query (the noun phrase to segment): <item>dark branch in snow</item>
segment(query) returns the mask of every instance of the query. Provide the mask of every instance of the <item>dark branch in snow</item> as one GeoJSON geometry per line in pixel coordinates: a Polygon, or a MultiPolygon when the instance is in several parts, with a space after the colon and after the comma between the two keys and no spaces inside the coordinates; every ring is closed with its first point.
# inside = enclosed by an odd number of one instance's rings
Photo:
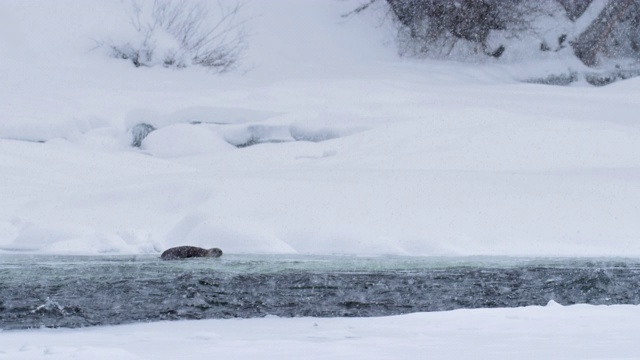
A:
{"type": "Polygon", "coordinates": [[[353,10],[349,12],[342,15],[341,16],[341,17],[346,18],[353,15],[357,14],[367,9],[368,8],[378,0],[371,0],[367,3],[365,3],[359,6],[353,10]]]}

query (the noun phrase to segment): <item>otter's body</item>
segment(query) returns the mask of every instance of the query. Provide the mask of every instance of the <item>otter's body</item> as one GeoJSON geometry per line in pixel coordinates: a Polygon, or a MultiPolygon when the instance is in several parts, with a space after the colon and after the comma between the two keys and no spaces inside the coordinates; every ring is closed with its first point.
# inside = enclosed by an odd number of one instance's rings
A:
{"type": "Polygon", "coordinates": [[[173,260],[190,258],[195,257],[219,257],[222,255],[222,251],[217,248],[206,249],[198,247],[190,246],[181,246],[177,247],[171,248],[165,251],[161,255],[161,260],[173,260]]]}

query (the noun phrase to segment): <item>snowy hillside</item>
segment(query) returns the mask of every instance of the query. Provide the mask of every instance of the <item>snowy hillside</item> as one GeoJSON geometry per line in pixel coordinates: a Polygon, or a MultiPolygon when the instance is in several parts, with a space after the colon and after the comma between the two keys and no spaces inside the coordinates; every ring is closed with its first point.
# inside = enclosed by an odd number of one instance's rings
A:
{"type": "Polygon", "coordinates": [[[248,47],[239,69],[219,76],[197,66],[177,71],[159,66],[135,68],[130,62],[114,58],[95,42],[132,37],[124,1],[24,1],[0,2],[0,65],[3,69],[0,86],[0,250],[51,253],[154,253],[175,245],[217,246],[229,253],[588,256],[640,256],[640,124],[640,80],[633,79],[598,89],[579,82],[567,88],[520,83],[532,74],[543,74],[569,66],[558,61],[505,65],[399,59],[388,24],[375,10],[345,19],[340,16],[358,6],[359,1],[298,0],[248,1],[239,15],[246,19],[248,47]],[[138,147],[132,147],[132,128],[143,122],[155,128],[138,147]]]}

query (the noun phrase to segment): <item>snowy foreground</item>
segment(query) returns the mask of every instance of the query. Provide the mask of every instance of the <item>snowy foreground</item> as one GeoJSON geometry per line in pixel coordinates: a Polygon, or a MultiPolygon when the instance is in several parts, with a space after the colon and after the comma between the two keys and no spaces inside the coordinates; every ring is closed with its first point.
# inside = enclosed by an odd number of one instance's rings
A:
{"type": "Polygon", "coordinates": [[[202,359],[206,358],[225,359],[460,359],[629,359],[640,357],[640,337],[636,328],[640,320],[640,309],[636,306],[600,306],[578,305],[564,307],[551,302],[548,306],[505,309],[484,309],[414,314],[380,318],[270,318],[166,322],[67,330],[13,331],[0,334],[0,359],[202,359]]]}

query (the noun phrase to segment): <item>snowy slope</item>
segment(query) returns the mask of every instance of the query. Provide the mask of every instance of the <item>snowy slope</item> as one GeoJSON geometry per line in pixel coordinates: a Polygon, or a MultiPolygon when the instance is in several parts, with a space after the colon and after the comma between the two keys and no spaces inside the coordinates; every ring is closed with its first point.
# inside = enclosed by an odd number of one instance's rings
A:
{"type": "Polygon", "coordinates": [[[29,251],[63,253],[153,253],[174,245],[217,246],[230,253],[313,253],[450,255],[639,256],[640,165],[639,80],[631,80],[598,89],[579,84],[562,88],[516,82],[533,67],[480,65],[399,59],[390,41],[393,33],[379,11],[345,19],[340,16],[357,6],[360,1],[249,1],[243,9],[251,37],[241,70],[220,76],[198,69],[136,68],[126,61],[111,58],[92,41],[130,37],[124,3],[112,1],[28,1],[0,2],[0,64],[4,70],[0,87],[0,199],[0,251],[29,251]],[[158,128],[143,141],[141,149],[131,148],[131,127],[143,121],[158,128]],[[236,149],[254,139],[268,143],[236,149]]]}

